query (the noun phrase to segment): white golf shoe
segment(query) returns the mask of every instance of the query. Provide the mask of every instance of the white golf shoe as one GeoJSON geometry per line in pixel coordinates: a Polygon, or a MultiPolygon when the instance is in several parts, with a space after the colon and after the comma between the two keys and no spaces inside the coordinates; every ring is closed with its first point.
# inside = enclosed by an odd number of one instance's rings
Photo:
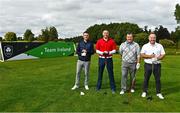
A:
{"type": "Polygon", "coordinates": [[[122,95],[126,92],[123,90],[122,90],[120,91],[120,95],[122,95]]]}
{"type": "Polygon", "coordinates": [[[89,90],[89,89],[88,85],[85,85],[85,89],[88,90],[89,90]]]}
{"type": "Polygon", "coordinates": [[[164,99],[163,95],[160,93],[156,95],[158,96],[156,97],[159,97],[159,99],[164,99]]]}
{"type": "Polygon", "coordinates": [[[130,90],[132,94],[133,93],[136,91],[133,89],[130,90]]]}
{"type": "Polygon", "coordinates": [[[147,92],[143,92],[141,96],[141,97],[145,98],[147,94],[145,93],[147,92]]]}
{"type": "Polygon", "coordinates": [[[71,88],[71,90],[75,90],[76,89],[80,87],[76,85],[75,85],[71,88]]]}

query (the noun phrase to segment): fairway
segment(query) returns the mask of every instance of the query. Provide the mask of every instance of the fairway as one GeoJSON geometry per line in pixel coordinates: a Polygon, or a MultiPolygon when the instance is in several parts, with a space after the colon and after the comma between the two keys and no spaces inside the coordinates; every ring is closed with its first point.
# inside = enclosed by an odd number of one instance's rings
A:
{"type": "Polygon", "coordinates": [[[96,92],[95,88],[97,80],[98,65],[98,56],[94,55],[92,58],[90,72],[89,85],[90,89],[89,91],[85,91],[83,84],[84,77],[82,73],[81,80],[81,85],[80,89],[73,91],[70,90],[74,84],[75,77],[75,73],[77,57],[73,56],[67,57],[51,58],[34,60],[12,61],[8,62],[0,63],[0,111],[17,111],[36,112],[34,111],[53,112],[63,111],[70,112],[88,112],[96,111],[99,112],[121,112],[125,111],[130,112],[152,111],[156,112],[160,111],[173,112],[180,112],[180,56],[166,56],[162,64],[162,74],[161,78],[162,84],[162,94],[164,94],[165,98],[164,100],[161,100],[156,97],[155,90],[155,85],[154,76],[151,77],[149,84],[149,92],[152,97],[152,101],[141,98],[143,78],[143,66],[144,62],[142,60],[140,69],[137,73],[137,79],[136,92],[132,94],[127,93],[124,95],[119,95],[120,88],[121,72],[121,60],[119,55],[113,56],[115,78],[117,90],[115,95],[112,94],[110,89],[109,80],[107,73],[107,70],[105,70],[103,78],[102,90],[96,92]],[[80,96],[80,91],[86,92],[84,96],[80,96]],[[105,91],[108,94],[104,94],[105,91]]]}

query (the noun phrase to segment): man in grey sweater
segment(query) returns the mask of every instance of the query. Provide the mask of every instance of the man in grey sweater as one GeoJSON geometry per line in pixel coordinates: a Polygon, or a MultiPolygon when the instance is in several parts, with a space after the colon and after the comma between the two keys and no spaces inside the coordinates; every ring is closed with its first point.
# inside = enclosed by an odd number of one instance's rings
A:
{"type": "Polygon", "coordinates": [[[135,78],[136,70],[140,68],[140,48],[138,44],[139,43],[134,42],[133,39],[133,35],[132,33],[128,33],[126,37],[126,41],[120,45],[119,50],[119,52],[122,56],[122,70],[121,87],[121,91],[120,93],[121,95],[124,94],[127,89],[127,84],[128,72],[130,75],[130,89],[131,93],[135,92],[135,78]]]}

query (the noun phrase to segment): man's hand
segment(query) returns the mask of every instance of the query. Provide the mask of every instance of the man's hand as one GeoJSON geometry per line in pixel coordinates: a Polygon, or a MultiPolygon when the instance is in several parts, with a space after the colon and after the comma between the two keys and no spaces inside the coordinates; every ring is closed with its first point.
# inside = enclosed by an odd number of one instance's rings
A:
{"type": "Polygon", "coordinates": [[[136,66],[137,71],[140,67],[140,63],[137,63],[136,66]]]}
{"type": "Polygon", "coordinates": [[[108,51],[104,51],[103,54],[104,55],[109,55],[109,52],[108,51]]]}
{"type": "Polygon", "coordinates": [[[149,56],[151,57],[149,58],[154,58],[155,56],[155,54],[153,54],[149,56]]]}
{"type": "Polygon", "coordinates": [[[83,53],[87,53],[87,50],[85,49],[82,50],[83,53]]]}
{"type": "Polygon", "coordinates": [[[158,61],[157,57],[153,57],[155,58],[152,58],[152,62],[157,62],[158,61]]]}
{"type": "Polygon", "coordinates": [[[86,56],[87,52],[87,50],[85,49],[83,49],[81,55],[82,56],[86,56]]]}

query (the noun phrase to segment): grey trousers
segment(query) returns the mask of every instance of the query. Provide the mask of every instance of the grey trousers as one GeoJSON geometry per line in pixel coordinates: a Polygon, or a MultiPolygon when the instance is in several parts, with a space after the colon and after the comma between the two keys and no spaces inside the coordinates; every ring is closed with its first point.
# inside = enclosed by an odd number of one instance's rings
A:
{"type": "Polygon", "coordinates": [[[136,68],[136,63],[134,63],[122,62],[122,72],[121,85],[121,89],[125,91],[127,90],[127,86],[128,72],[130,75],[130,86],[131,88],[134,89],[134,88],[134,85],[132,85],[132,84],[132,80],[135,80],[136,68]],[[133,86],[132,88],[131,86],[133,86]]]}
{"type": "Polygon", "coordinates": [[[91,61],[84,61],[78,60],[77,63],[76,72],[76,76],[75,85],[79,86],[80,78],[80,74],[82,69],[84,69],[85,75],[84,85],[88,85],[89,74],[90,62],[91,61]]]}

